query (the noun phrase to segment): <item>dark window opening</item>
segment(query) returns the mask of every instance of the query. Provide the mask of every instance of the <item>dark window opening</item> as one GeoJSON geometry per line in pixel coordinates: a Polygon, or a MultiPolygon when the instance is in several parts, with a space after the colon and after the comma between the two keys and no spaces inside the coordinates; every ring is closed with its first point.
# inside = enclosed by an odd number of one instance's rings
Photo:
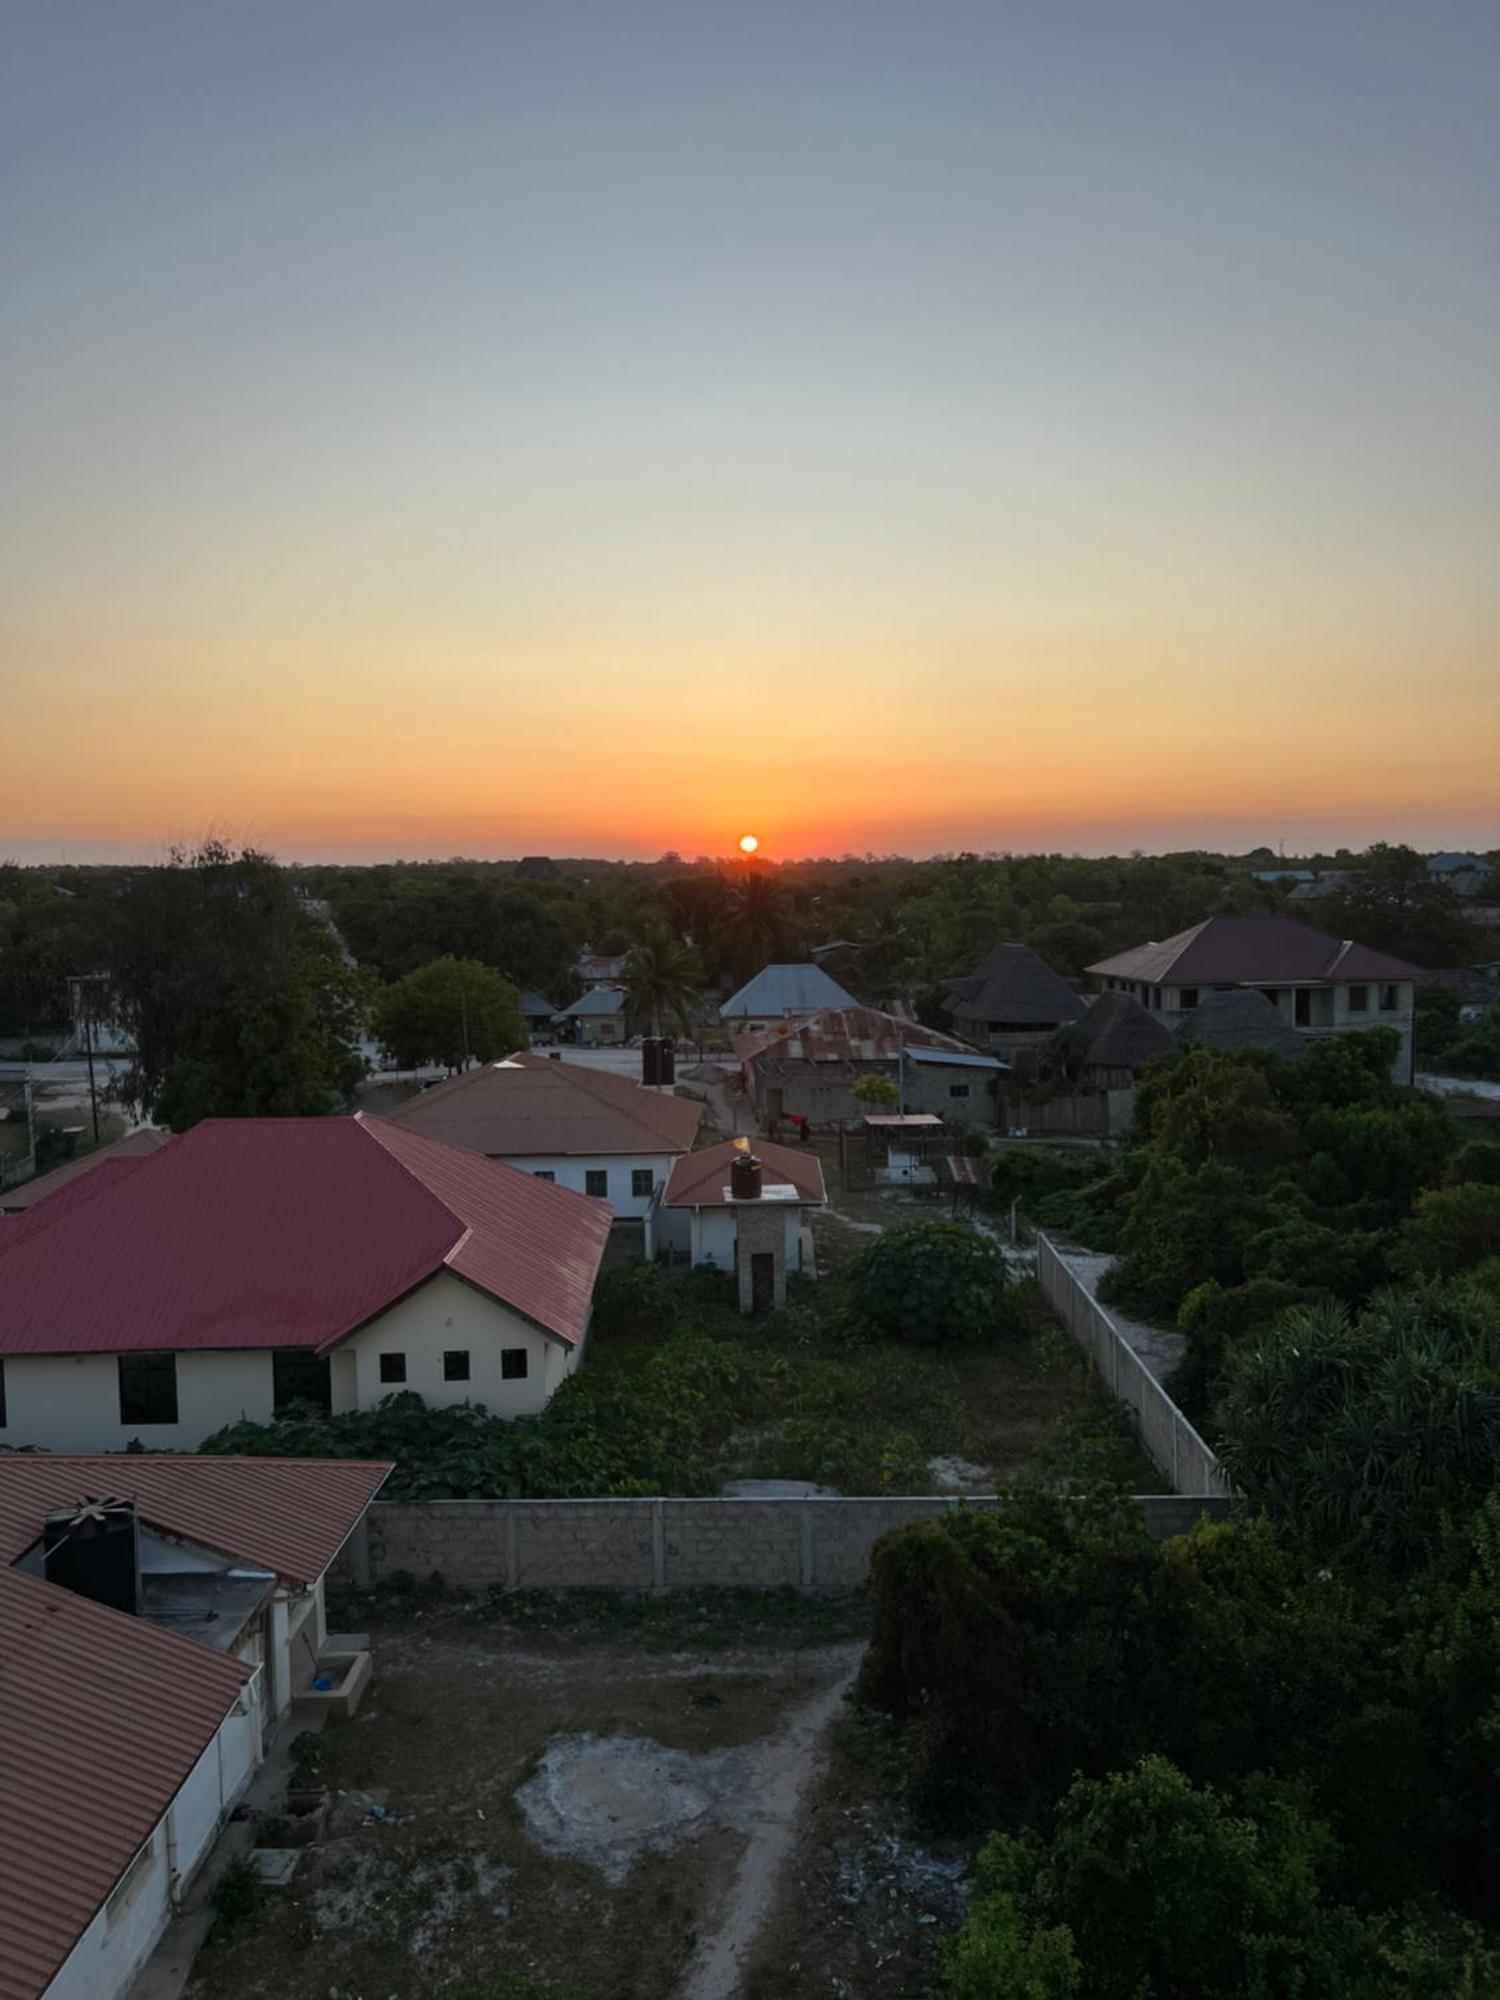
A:
{"type": "Polygon", "coordinates": [[[1186,988],[1179,989],[1178,998],[1178,1005],[1180,1010],[1191,1010],[1197,1007],[1199,999],[1199,991],[1196,987],[1186,988]]]}
{"type": "Polygon", "coordinates": [[[1381,1011],[1389,1012],[1398,1011],[1399,1007],[1399,989],[1395,984],[1381,986],[1381,1011]]]}
{"type": "Polygon", "coordinates": [[[608,1171],[601,1169],[587,1169],[585,1173],[585,1193],[591,1197],[608,1198],[608,1171]]]}
{"type": "Polygon", "coordinates": [[[1312,991],[1306,988],[1298,988],[1294,997],[1296,1026],[1303,1027],[1311,1024],[1312,1008],[1312,991]]]}
{"type": "Polygon", "coordinates": [[[970,1086],[966,1083],[956,1083],[949,1086],[948,1092],[950,1099],[967,1099],[970,1094],[970,1086]]]}
{"type": "Polygon", "coordinates": [[[533,1177],[550,1183],[555,1181],[555,1175],[553,1171],[547,1170],[535,1170],[533,1177]]]}
{"type": "Polygon", "coordinates": [[[501,1350],[501,1371],[502,1379],[507,1380],[525,1379],[528,1375],[529,1353],[525,1348],[509,1348],[501,1350]]]}
{"type": "Polygon", "coordinates": [[[446,1350],[443,1355],[443,1380],[449,1381],[467,1382],[470,1378],[470,1354],[468,1350],[446,1350]]]}
{"type": "Polygon", "coordinates": [[[1349,987],[1347,1004],[1349,1013],[1365,1013],[1368,1009],[1368,986],[1364,984],[1356,984],[1349,987]]]}
{"type": "Polygon", "coordinates": [[[273,1351],[272,1360],[274,1414],[279,1417],[294,1403],[311,1405],[326,1414],[331,1412],[331,1366],[328,1358],[301,1351],[273,1351]]]}
{"type": "Polygon", "coordinates": [[[404,1384],[407,1379],[407,1366],[405,1352],[384,1352],[379,1357],[379,1381],[385,1384],[404,1384]]]}
{"type": "Polygon", "coordinates": [[[120,1355],[118,1362],[120,1418],[121,1424],[175,1424],[178,1420],[176,1354],[147,1354],[120,1355]]]}
{"type": "Polygon", "coordinates": [[[649,1198],[653,1192],[654,1184],[653,1170],[647,1169],[632,1169],[632,1197],[637,1198],[649,1198]]]}

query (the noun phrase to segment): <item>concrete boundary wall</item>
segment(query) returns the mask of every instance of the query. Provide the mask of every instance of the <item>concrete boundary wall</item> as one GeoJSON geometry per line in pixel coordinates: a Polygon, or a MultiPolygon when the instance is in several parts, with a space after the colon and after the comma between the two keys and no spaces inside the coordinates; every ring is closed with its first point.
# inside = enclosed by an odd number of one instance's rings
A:
{"type": "MultiPolygon", "coordinates": [[[[891,1529],[941,1517],[956,1506],[993,1508],[1003,1497],[881,1497],[519,1500],[475,1499],[375,1505],[339,1565],[344,1580],[365,1587],[404,1573],[420,1580],[435,1574],[463,1589],[600,1589],[661,1592],[703,1588],[795,1589],[812,1592],[845,1592],[865,1582],[873,1543],[891,1529]]],[[[1228,1503],[1205,1497],[1151,1496],[1139,1498],[1149,1532],[1158,1540],[1187,1530],[1201,1518],[1222,1516],[1228,1503]]]]}
{"type": "Polygon", "coordinates": [[[1216,1456],[1126,1339],[1109,1313],[1087,1290],[1046,1235],[1038,1232],[1036,1239],[1038,1281],[1043,1292],[1108,1387],[1126,1407],[1144,1449],[1180,1496],[1234,1497],[1235,1490],[1222,1471],[1216,1456]]]}

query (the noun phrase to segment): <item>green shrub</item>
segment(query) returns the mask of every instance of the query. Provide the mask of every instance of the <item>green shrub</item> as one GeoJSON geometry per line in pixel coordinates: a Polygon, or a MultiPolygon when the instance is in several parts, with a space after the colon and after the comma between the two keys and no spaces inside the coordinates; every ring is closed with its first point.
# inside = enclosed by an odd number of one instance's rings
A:
{"type": "Polygon", "coordinates": [[[1420,1196],[1402,1231],[1399,1257],[1407,1271],[1450,1275],[1500,1254],[1500,1184],[1473,1183],[1433,1189],[1420,1196]]]}
{"type": "Polygon", "coordinates": [[[1005,1298],[1007,1278],[1004,1256],[995,1242],[955,1222],[923,1221],[888,1229],[870,1243],[851,1264],[849,1275],[851,1308],[858,1322],[879,1337],[925,1342],[992,1338],[1013,1329],[1005,1298]]]}

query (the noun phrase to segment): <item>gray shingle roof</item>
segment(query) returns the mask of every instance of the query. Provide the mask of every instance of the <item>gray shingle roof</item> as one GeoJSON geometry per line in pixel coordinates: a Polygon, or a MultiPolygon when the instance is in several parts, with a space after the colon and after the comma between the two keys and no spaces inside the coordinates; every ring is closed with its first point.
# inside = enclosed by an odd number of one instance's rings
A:
{"type": "Polygon", "coordinates": [[[1078,1020],[1085,1014],[1085,1004],[1073,987],[1029,948],[1018,944],[1001,944],[970,975],[949,982],[944,1007],[957,1019],[981,1022],[1002,1021],[1040,1027],[1078,1020]]]}
{"type": "Polygon", "coordinates": [[[1257,985],[1333,979],[1407,979],[1417,976],[1417,969],[1406,961],[1349,940],[1341,940],[1288,917],[1214,916],[1159,943],[1154,942],[1116,954],[1087,968],[1090,974],[1130,978],[1144,982],[1195,985],[1238,983],[1257,985]]]}
{"type": "Polygon", "coordinates": [[[720,1006],[721,1020],[740,1018],[773,1018],[796,1013],[811,1013],[830,1008],[856,1007],[860,1004],[822,968],[811,963],[768,965],[720,1006]]]}

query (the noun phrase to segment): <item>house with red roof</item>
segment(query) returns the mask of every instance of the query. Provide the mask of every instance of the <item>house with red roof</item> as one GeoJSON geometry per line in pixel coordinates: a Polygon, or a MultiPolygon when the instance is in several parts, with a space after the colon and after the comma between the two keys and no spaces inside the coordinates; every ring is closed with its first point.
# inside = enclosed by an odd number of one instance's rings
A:
{"type": "Polygon", "coordinates": [[[611,1219],[607,1204],[379,1119],[208,1120],[147,1156],[108,1161],[0,1226],[0,1445],[62,1451],[187,1450],[240,1419],[263,1422],[296,1401],[338,1412],[365,1410],[404,1389],[434,1404],[475,1402],[502,1416],[537,1413],[580,1363],[611,1219]]]}
{"type": "Polygon", "coordinates": [[[684,1156],[677,1163],[647,1222],[647,1253],[665,1263],[713,1267],[736,1276],[741,1311],[760,1312],[784,1304],[789,1273],[816,1275],[809,1218],[828,1201],[821,1159],[811,1148],[786,1146],[766,1139],[728,1141],[684,1156]]]}
{"type": "Polygon", "coordinates": [[[392,1469],[383,1463],[141,1455],[105,1459],[21,1454],[0,1457],[0,1818],[0,2000],[123,2000],[251,1784],[282,1718],[301,1706],[349,1709],[369,1673],[369,1654],[325,1630],[324,1577],[392,1469]],[[330,1694],[315,1688],[314,1676],[337,1683],[330,1694]]]}

